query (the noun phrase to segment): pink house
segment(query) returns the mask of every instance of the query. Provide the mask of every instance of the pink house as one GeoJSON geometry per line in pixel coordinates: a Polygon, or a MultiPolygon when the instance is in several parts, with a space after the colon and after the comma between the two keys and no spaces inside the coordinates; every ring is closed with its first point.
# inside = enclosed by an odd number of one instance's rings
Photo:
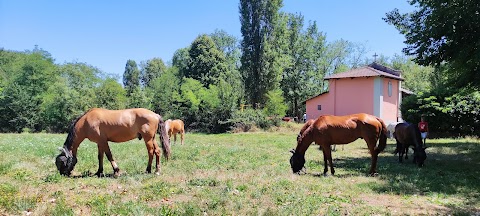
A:
{"type": "Polygon", "coordinates": [[[381,118],[387,125],[392,122],[402,121],[399,109],[399,105],[401,102],[401,71],[391,69],[376,63],[370,65],[363,67],[325,77],[329,84],[329,90],[306,101],[306,109],[307,119],[317,118],[321,115],[345,115],[357,113],[366,113],[374,115],[381,118]]]}

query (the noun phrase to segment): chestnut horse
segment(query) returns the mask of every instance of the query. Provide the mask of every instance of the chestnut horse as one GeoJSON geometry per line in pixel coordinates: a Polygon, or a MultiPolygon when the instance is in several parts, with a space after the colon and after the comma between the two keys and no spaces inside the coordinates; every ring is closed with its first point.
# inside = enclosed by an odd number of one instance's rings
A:
{"type": "Polygon", "coordinates": [[[176,143],[176,138],[178,133],[180,133],[181,139],[181,143],[183,146],[184,142],[184,138],[185,132],[184,127],[184,123],[182,120],[178,119],[174,120],[169,119],[165,121],[166,129],[167,132],[170,139],[171,138],[173,134],[174,138],[174,142],[176,143]]]}
{"type": "Polygon", "coordinates": [[[160,135],[164,156],[168,159],[171,153],[170,147],[165,128],[165,124],[161,116],[149,110],[141,108],[120,110],[111,110],[95,108],[88,111],[74,121],[70,127],[68,135],[63,147],[61,154],[57,156],[56,161],[57,168],[62,175],[70,175],[77,161],[77,150],[82,141],[86,138],[93,142],[97,143],[98,151],[98,160],[99,164],[98,171],[94,174],[100,177],[103,175],[103,158],[105,153],[113,168],[115,177],[119,176],[120,170],[114,160],[107,141],[116,142],[125,142],[135,138],[144,139],[148,153],[148,164],[146,170],[147,173],[151,173],[151,167],[154,153],[156,156],[156,174],[160,173],[160,157],[161,153],[155,138],[157,131],[160,135]]]}
{"type": "Polygon", "coordinates": [[[367,114],[362,113],[344,116],[321,116],[314,121],[302,134],[297,141],[297,146],[295,150],[291,150],[292,155],[290,159],[290,164],[293,172],[298,173],[304,168],[305,160],[305,153],[312,142],[315,142],[321,146],[324,158],[324,176],[328,171],[328,163],[330,166],[332,176],[335,172],[333,166],[331,152],[331,145],[336,144],[348,144],[360,138],[364,139],[366,142],[372,158],[371,167],[369,173],[371,175],[375,175],[378,156],[378,154],[384,150],[386,146],[386,135],[387,131],[384,122],[380,119],[374,116],[367,114]],[[378,147],[376,144],[378,140],[380,140],[378,147]]]}
{"type": "Polygon", "coordinates": [[[414,154],[413,163],[416,163],[420,167],[422,167],[427,157],[425,151],[426,147],[424,147],[421,136],[420,131],[417,126],[418,125],[412,124],[404,123],[400,123],[395,126],[394,138],[396,139],[397,145],[394,154],[397,153],[399,154],[399,162],[402,163],[404,153],[405,155],[405,159],[408,159],[408,147],[412,147],[414,154]]]}

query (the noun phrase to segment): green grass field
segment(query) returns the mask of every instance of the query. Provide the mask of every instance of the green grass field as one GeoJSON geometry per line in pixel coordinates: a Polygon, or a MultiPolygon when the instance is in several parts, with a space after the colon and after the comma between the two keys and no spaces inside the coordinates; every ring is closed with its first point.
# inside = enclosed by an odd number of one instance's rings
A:
{"type": "Polygon", "coordinates": [[[292,174],[289,164],[290,150],[295,146],[296,132],[292,131],[209,135],[187,133],[185,145],[172,145],[173,156],[169,161],[162,160],[162,172],[160,176],[144,173],[147,161],[147,154],[144,142],[137,140],[124,143],[110,143],[114,157],[124,174],[118,178],[111,178],[112,170],[108,160],[104,159],[106,178],[88,177],[97,170],[97,148],[95,143],[84,141],[78,150],[78,162],[71,178],[58,175],[54,162],[58,147],[63,145],[66,134],[0,134],[0,215],[100,215],[315,215],[373,215],[412,215],[427,214],[480,215],[480,141],[473,139],[450,139],[428,140],[426,167],[419,168],[411,163],[411,159],[399,165],[397,156],[393,156],[394,145],[392,140],[379,158],[377,177],[367,177],[370,159],[366,145],[362,139],[343,147],[339,145],[333,155],[336,175],[323,177],[323,157],[317,146],[312,145],[306,153],[307,175],[292,174]]]}

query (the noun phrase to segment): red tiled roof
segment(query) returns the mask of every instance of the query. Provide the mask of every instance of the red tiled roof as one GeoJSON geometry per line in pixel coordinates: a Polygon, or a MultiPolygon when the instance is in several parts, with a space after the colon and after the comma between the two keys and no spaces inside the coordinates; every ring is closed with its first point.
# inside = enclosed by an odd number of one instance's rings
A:
{"type": "Polygon", "coordinates": [[[350,78],[361,77],[374,77],[379,76],[386,77],[398,80],[403,81],[404,79],[397,75],[379,70],[372,67],[372,65],[371,65],[360,68],[354,69],[341,73],[331,75],[324,78],[325,80],[332,79],[350,78]]]}

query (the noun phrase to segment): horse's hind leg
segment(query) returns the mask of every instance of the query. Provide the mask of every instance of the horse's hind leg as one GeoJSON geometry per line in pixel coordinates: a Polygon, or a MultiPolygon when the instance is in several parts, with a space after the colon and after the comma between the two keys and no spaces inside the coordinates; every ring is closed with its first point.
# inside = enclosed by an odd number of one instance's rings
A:
{"type": "MultiPolygon", "coordinates": [[[[154,143],[153,136],[149,137],[144,137],[144,139],[146,146],[148,154],[148,162],[146,170],[147,173],[151,173],[151,169],[153,158],[154,153],[155,149],[155,145],[154,143]]],[[[158,163],[157,161],[157,165],[158,167],[158,163]]],[[[158,158],[158,156],[156,157],[158,158]]],[[[156,160],[158,161],[158,159],[156,160]]]]}
{"type": "Polygon", "coordinates": [[[369,139],[365,139],[367,143],[368,148],[371,155],[371,167],[369,173],[372,177],[373,176],[377,173],[376,169],[378,157],[378,153],[375,152],[376,142],[377,144],[377,139],[373,138],[367,138],[369,139]]]}
{"type": "Polygon", "coordinates": [[[156,141],[155,142],[155,138],[152,138],[152,140],[154,147],[154,152],[156,156],[156,165],[155,174],[159,175],[160,173],[160,159],[161,153],[160,148],[156,141]]]}
{"type": "Polygon", "coordinates": [[[120,175],[120,170],[117,164],[114,160],[110,149],[108,143],[107,144],[105,149],[105,153],[107,157],[107,158],[110,162],[113,170],[114,172],[114,176],[117,177],[120,175]]]}

